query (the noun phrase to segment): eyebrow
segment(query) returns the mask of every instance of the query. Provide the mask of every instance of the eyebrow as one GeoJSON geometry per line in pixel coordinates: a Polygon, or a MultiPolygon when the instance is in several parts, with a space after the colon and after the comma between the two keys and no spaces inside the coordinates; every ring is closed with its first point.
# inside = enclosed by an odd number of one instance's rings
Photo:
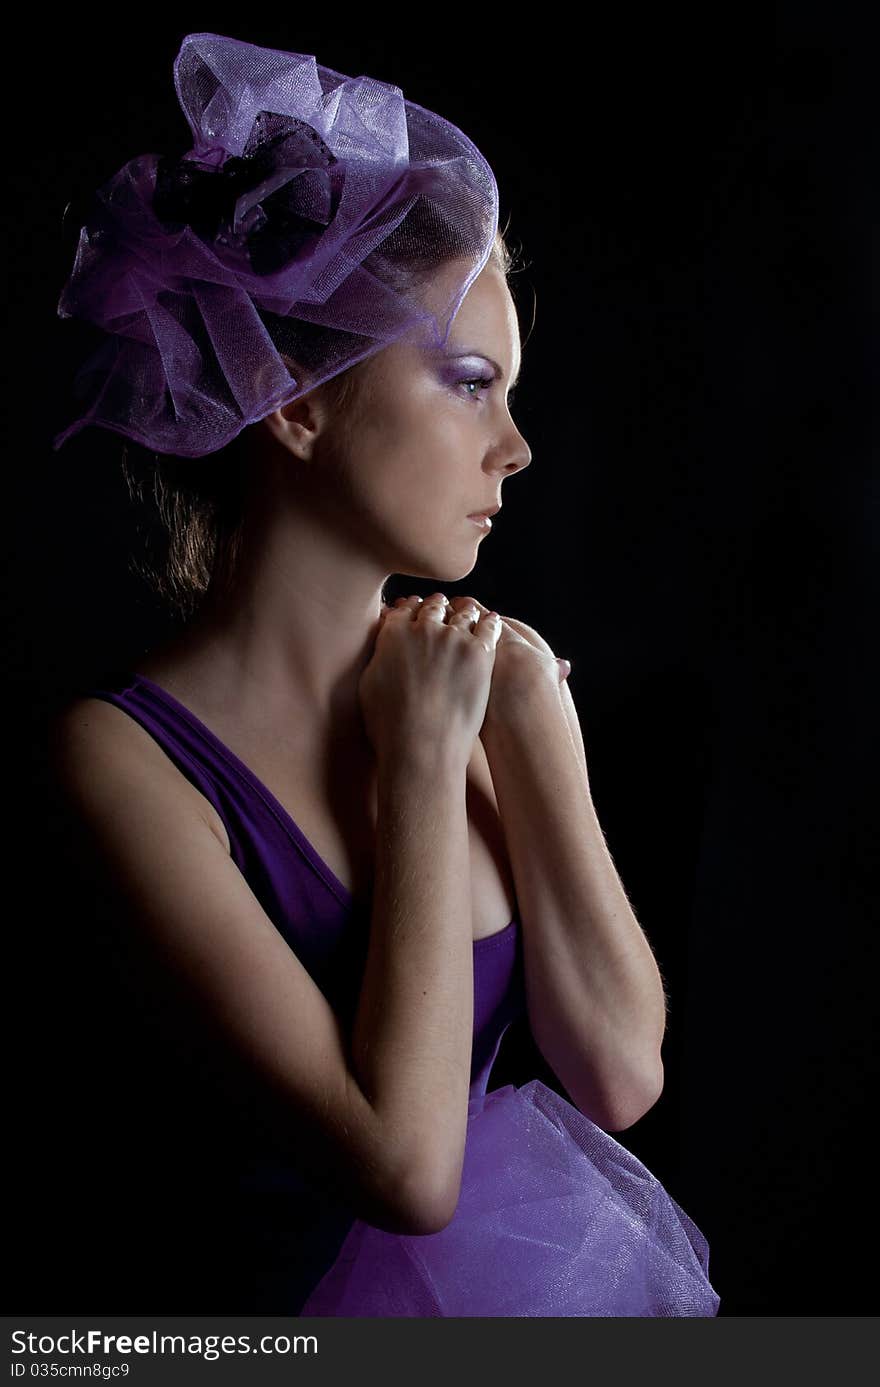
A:
{"type": "MultiPolygon", "coordinates": [[[[474,349],[454,353],[455,358],[470,356],[482,356],[494,369],[496,374],[496,378],[501,379],[504,373],[500,365],[492,358],[482,351],[474,349]]],[[[514,379],[510,382],[509,390],[513,390],[520,378],[522,364],[521,360],[520,367],[514,379]]]]}

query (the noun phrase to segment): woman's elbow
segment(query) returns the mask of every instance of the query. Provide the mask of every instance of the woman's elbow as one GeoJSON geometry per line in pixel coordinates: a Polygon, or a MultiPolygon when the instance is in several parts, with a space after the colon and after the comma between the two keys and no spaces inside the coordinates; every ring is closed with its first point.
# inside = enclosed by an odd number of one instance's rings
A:
{"type": "Polygon", "coordinates": [[[625,1104],[621,1104],[608,1116],[607,1120],[599,1123],[607,1132],[614,1133],[624,1131],[632,1127],[653,1108],[661,1096],[664,1084],[664,1075],[661,1063],[659,1074],[652,1082],[633,1090],[625,1104]]]}
{"type": "Polygon", "coordinates": [[[426,1235],[442,1231],[452,1221],[460,1198],[461,1170],[454,1181],[445,1176],[432,1179],[423,1169],[415,1173],[400,1192],[399,1204],[400,1216],[407,1226],[407,1232],[416,1235],[426,1235]]]}

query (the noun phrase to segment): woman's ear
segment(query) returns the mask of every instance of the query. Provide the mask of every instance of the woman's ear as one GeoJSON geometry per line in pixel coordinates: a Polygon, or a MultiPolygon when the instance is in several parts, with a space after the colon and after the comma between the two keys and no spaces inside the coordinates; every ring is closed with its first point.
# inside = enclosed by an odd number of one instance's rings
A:
{"type": "Polygon", "coordinates": [[[261,422],[272,438],[289,452],[305,461],[310,461],[318,435],[329,413],[319,395],[319,391],[315,390],[298,397],[268,414],[261,422]]]}

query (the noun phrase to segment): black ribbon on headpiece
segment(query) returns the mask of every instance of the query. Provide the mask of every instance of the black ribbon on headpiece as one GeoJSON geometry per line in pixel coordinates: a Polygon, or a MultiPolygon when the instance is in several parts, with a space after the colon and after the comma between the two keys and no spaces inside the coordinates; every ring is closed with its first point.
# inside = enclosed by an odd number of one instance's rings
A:
{"type": "Polygon", "coordinates": [[[321,232],[334,218],[342,190],[342,166],[312,126],[298,119],[262,110],[257,116],[242,157],[230,155],[222,165],[211,167],[191,157],[161,156],[157,163],[153,211],[164,224],[191,227],[202,239],[216,246],[245,249],[254,274],[271,274],[304,252],[310,253],[321,232]],[[265,218],[245,236],[233,231],[236,204],[242,195],[255,189],[280,169],[289,170],[292,176],[258,202],[265,218]],[[304,183],[297,173],[308,170],[313,175],[304,183]]]}

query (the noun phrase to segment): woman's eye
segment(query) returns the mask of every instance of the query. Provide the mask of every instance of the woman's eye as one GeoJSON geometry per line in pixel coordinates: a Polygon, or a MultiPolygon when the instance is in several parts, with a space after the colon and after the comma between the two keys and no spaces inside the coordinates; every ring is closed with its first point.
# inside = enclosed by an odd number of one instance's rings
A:
{"type": "MultiPolygon", "coordinates": [[[[480,377],[478,378],[473,378],[460,382],[466,387],[475,386],[483,390],[488,390],[495,382],[495,377],[480,377]]],[[[508,408],[513,403],[515,391],[515,388],[508,393],[507,400],[508,408]]],[[[478,394],[475,392],[470,395],[470,398],[474,399],[478,398],[478,394]]]]}
{"type": "MultiPolygon", "coordinates": [[[[461,382],[465,387],[474,386],[486,391],[494,382],[494,377],[480,377],[466,380],[461,382]]],[[[477,398],[477,394],[473,393],[470,398],[477,398]]]]}

